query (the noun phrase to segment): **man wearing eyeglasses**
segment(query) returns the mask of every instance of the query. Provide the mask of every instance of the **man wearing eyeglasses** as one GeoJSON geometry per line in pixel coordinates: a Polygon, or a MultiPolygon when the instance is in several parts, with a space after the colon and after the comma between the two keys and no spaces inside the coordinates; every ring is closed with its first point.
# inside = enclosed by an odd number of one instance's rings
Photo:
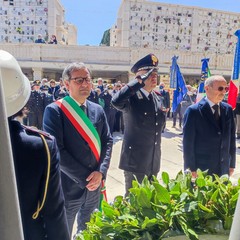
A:
{"type": "Polygon", "coordinates": [[[95,209],[99,207],[100,187],[103,179],[105,179],[110,162],[112,147],[112,139],[106,117],[103,108],[99,105],[88,100],[87,99],[91,91],[92,83],[90,72],[86,66],[82,63],[72,63],[63,70],[63,81],[70,95],[47,106],[44,113],[44,129],[56,137],[57,142],[60,152],[61,161],[60,163],[62,174],[62,182],[69,228],[71,234],[73,225],[77,212],[78,232],[86,228],[86,224],[90,219],[90,215],[95,209]]]}
{"type": "Polygon", "coordinates": [[[233,111],[230,105],[222,101],[228,89],[226,80],[221,76],[212,76],[205,80],[205,85],[206,97],[199,102],[188,107],[184,116],[183,137],[183,146],[184,168],[190,170],[195,179],[197,176],[197,168],[203,171],[208,170],[208,174],[212,175],[215,174],[221,176],[226,174],[230,176],[233,174],[235,166],[236,158],[235,129],[233,111]]]}

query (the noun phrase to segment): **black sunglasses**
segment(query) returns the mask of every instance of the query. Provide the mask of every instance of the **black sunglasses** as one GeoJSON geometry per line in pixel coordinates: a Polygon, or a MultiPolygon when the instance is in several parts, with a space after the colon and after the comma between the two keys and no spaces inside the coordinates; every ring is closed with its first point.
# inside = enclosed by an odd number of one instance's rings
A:
{"type": "Polygon", "coordinates": [[[224,87],[220,86],[220,88],[219,86],[217,90],[221,92],[221,91],[225,90],[227,93],[229,91],[229,87],[224,87]]]}

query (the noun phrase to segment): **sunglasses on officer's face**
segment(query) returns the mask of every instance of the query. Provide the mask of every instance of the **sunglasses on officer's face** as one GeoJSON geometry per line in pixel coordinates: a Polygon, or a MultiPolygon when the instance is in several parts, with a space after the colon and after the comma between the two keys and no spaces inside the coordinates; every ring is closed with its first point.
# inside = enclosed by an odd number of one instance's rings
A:
{"type": "Polygon", "coordinates": [[[227,92],[228,92],[229,88],[230,87],[223,87],[221,86],[216,89],[221,92],[224,90],[227,92]]]}

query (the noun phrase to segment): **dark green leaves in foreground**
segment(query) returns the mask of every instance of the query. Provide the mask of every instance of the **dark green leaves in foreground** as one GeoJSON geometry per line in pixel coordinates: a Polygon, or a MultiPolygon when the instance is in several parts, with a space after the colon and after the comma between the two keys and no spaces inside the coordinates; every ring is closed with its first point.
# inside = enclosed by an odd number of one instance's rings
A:
{"type": "Polygon", "coordinates": [[[240,188],[239,181],[236,187],[225,177],[216,177],[209,176],[204,172],[198,171],[198,177],[193,184],[190,174],[185,175],[181,172],[172,180],[166,172],[162,172],[162,177],[161,184],[155,177],[151,183],[145,178],[141,184],[136,181],[134,181],[128,197],[117,196],[112,204],[102,202],[102,212],[97,212],[93,213],[86,229],[82,233],[78,235],[78,240],[108,240],[112,239],[119,240],[155,240],[162,239],[169,236],[184,235],[193,240],[198,239],[198,234],[212,233],[227,234],[231,226],[240,188]]]}

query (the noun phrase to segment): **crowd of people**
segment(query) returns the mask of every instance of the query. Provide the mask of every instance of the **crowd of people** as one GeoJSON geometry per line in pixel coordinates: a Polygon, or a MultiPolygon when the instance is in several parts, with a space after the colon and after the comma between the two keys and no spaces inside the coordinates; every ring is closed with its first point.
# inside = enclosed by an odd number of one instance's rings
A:
{"type": "MultiPolygon", "coordinates": [[[[29,126],[33,126],[39,129],[42,129],[42,124],[43,114],[45,109],[47,105],[68,95],[69,93],[64,84],[61,77],[58,82],[53,79],[48,80],[46,77],[41,80],[36,80],[32,82],[31,87],[32,89],[30,98],[26,106],[28,112],[27,116],[23,120],[25,125],[29,126]]],[[[90,94],[87,99],[102,106],[105,112],[108,122],[110,129],[111,135],[114,131],[123,133],[124,129],[123,118],[122,113],[113,107],[111,103],[112,97],[126,84],[119,81],[114,84],[110,84],[104,83],[102,78],[98,78],[97,85],[91,84],[91,89],[90,94]]]]}
{"type": "MultiPolygon", "coordinates": [[[[30,126],[34,126],[38,128],[38,129],[42,129],[42,119],[44,110],[47,105],[59,99],[63,98],[69,94],[61,77],[58,81],[52,79],[48,80],[46,77],[41,80],[35,80],[31,85],[32,89],[30,98],[26,107],[28,110],[27,116],[24,120],[24,124],[30,126]]],[[[124,128],[123,113],[113,106],[111,102],[114,95],[118,93],[126,84],[119,81],[113,84],[109,84],[101,78],[98,78],[96,84],[92,83],[92,87],[89,95],[87,99],[98,104],[102,106],[105,112],[108,122],[111,134],[114,132],[124,133],[124,128]]],[[[160,82],[159,86],[155,86],[153,90],[160,97],[166,112],[165,118],[173,118],[173,127],[176,127],[177,118],[179,121],[179,128],[182,128],[182,122],[184,113],[187,107],[195,103],[196,99],[196,88],[189,85],[186,86],[188,91],[183,97],[182,101],[178,105],[175,111],[172,111],[171,102],[171,94],[170,90],[165,88],[165,82],[160,82]]],[[[165,127],[164,125],[162,132],[164,132],[165,127]]]]}
{"type": "MultiPolygon", "coordinates": [[[[49,239],[54,239],[52,231],[47,231],[54,221],[58,219],[59,226],[64,225],[61,229],[59,239],[65,240],[70,239],[75,218],[77,215],[77,232],[84,230],[92,212],[99,207],[101,189],[104,185],[110,163],[113,143],[113,131],[119,131],[123,133],[123,139],[120,157],[119,168],[123,170],[125,181],[125,196],[127,197],[132,184],[132,180],[136,179],[141,182],[146,175],[150,181],[159,173],[161,165],[161,137],[165,129],[167,117],[173,117],[173,127],[176,127],[177,116],[179,116],[179,126],[183,131],[183,160],[184,170],[189,170],[194,178],[197,177],[197,169],[208,170],[211,175],[232,175],[236,164],[236,150],[234,113],[229,104],[223,102],[227,89],[227,81],[221,76],[212,76],[205,81],[206,97],[196,103],[196,88],[187,84],[187,92],[177,107],[175,111],[171,111],[170,91],[166,90],[163,81],[157,88],[158,71],[158,58],[153,54],[149,54],[139,60],[132,66],[131,71],[136,77],[126,84],[119,81],[114,84],[107,84],[99,77],[95,86],[92,81],[91,72],[84,63],[71,63],[64,70],[58,85],[54,79],[35,80],[32,84],[31,94],[27,104],[9,119],[11,128],[19,130],[12,132],[12,141],[15,161],[20,162],[22,157],[26,160],[32,157],[39,159],[38,152],[44,147],[40,137],[45,137],[48,142],[48,147],[51,151],[50,156],[54,164],[51,174],[55,174],[49,181],[48,191],[43,185],[37,188],[33,184],[38,184],[34,179],[41,179],[33,174],[29,176],[29,188],[34,188],[37,195],[42,196],[44,191],[48,193],[45,209],[50,208],[53,199],[57,204],[53,210],[58,207],[60,215],[53,215],[51,224],[47,224],[49,220],[47,213],[38,208],[42,220],[33,224],[28,211],[28,206],[23,204],[22,213],[29,222],[24,222],[25,239],[41,239],[34,236],[41,230],[41,234],[47,234],[49,239]],[[37,129],[23,127],[14,121],[21,121],[26,125],[33,126],[37,129]],[[55,183],[57,192],[50,191],[55,183]],[[26,229],[31,225],[31,233],[26,229]],[[23,154],[19,148],[25,149],[23,154]],[[34,146],[38,151],[34,152],[34,146]],[[61,181],[60,176],[59,167],[61,171],[61,181]]],[[[19,175],[17,179],[20,197],[20,202],[24,200],[24,181],[19,175]]],[[[45,152],[41,159],[47,158],[45,152]]],[[[28,172],[32,169],[24,169],[28,172]]],[[[38,198],[34,195],[34,201],[38,198]]]]}

